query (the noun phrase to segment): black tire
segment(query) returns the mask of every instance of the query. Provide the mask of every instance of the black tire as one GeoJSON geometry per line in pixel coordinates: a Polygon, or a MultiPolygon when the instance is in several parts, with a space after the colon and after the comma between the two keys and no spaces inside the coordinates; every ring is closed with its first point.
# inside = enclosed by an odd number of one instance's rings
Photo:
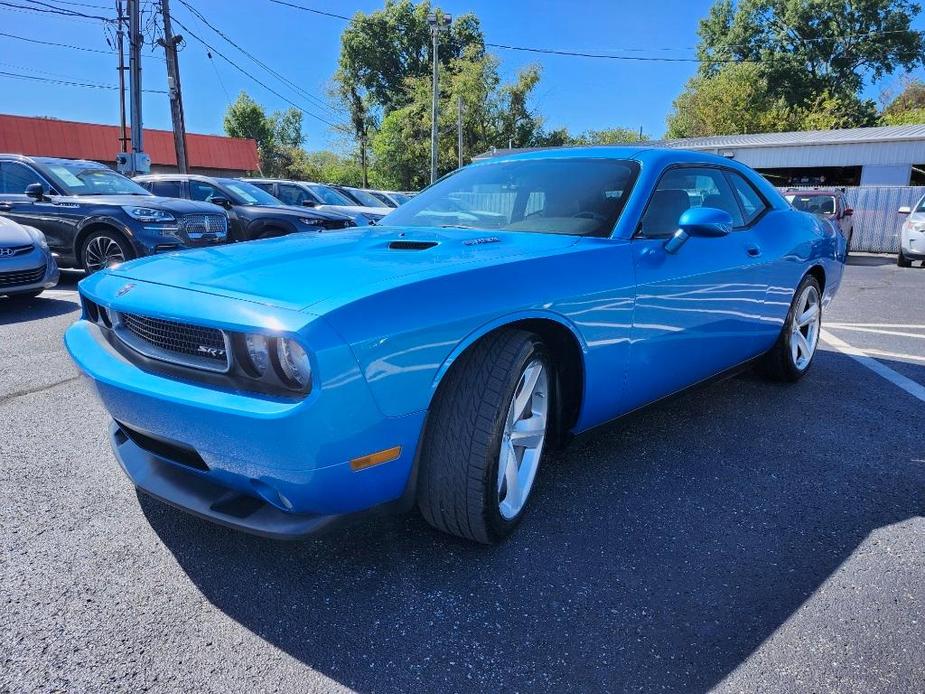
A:
{"type": "MultiPolygon", "coordinates": [[[[506,519],[499,509],[498,472],[501,446],[507,415],[521,377],[528,365],[537,360],[545,367],[549,391],[555,388],[554,365],[547,349],[535,334],[515,329],[506,329],[488,335],[462,355],[446,376],[431,411],[423,444],[417,493],[418,505],[425,519],[435,528],[460,537],[487,544],[498,542],[510,534],[520,522],[528,505],[530,490],[526,494],[526,500],[514,517],[506,519]]],[[[549,439],[551,422],[555,421],[555,392],[543,394],[548,400],[545,434],[549,439]]]]}
{"type": "Polygon", "coordinates": [[[115,230],[106,229],[90,233],[82,243],[80,251],[80,264],[87,274],[91,274],[103,268],[97,266],[95,250],[98,244],[108,249],[118,249],[118,253],[122,258],[121,262],[127,261],[137,257],[134,249],[122,233],[115,230]]]}
{"type": "Polygon", "coordinates": [[[814,361],[817,350],[815,345],[808,363],[801,368],[794,361],[790,340],[798,302],[808,286],[814,287],[819,297],[818,309],[819,313],[819,328],[821,332],[822,293],[818,282],[814,276],[807,274],[797,288],[781,332],[775,344],[759,363],[759,370],[763,375],[771,380],[783,382],[794,382],[800,379],[808,372],[814,361]]]}
{"type": "Polygon", "coordinates": [[[912,267],[912,261],[904,256],[901,248],[898,253],[897,260],[897,266],[906,268],[912,267]]]}
{"type": "Polygon", "coordinates": [[[852,228],[848,235],[846,242],[846,260],[850,255],[851,249],[851,245],[853,238],[853,230],[852,228]]]}

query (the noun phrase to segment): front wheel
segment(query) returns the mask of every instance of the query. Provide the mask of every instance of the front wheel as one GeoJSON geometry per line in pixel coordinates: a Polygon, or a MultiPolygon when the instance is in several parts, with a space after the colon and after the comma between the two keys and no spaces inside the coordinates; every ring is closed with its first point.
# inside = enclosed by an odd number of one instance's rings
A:
{"type": "Polygon", "coordinates": [[[84,242],[81,254],[81,263],[85,271],[90,274],[106,268],[114,264],[135,258],[135,254],[130,245],[119,232],[99,231],[91,234],[84,242]]]}
{"type": "Polygon", "coordinates": [[[425,519],[437,529],[485,544],[499,541],[511,533],[522,519],[544,451],[553,407],[554,366],[548,351],[537,336],[521,330],[508,329],[489,335],[464,354],[447,375],[438,394],[427,425],[422,453],[418,491],[418,505],[425,519]]]}
{"type": "Polygon", "coordinates": [[[808,370],[813,362],[821,330],[822,306],[822,294],[818,281],[810,274],[803,278],[796,291],[782,331],[773,348],[765,356],[760,366],[765,375],[774,380],[792,382],[801,378],[808,370]]]}
{"type": "Polygon", "coordinates": [[[912,266],[912,262],[910,259],[906,258],[901,248],[898,253],[897,262],[897,266],[907,268],[912,266]]]}

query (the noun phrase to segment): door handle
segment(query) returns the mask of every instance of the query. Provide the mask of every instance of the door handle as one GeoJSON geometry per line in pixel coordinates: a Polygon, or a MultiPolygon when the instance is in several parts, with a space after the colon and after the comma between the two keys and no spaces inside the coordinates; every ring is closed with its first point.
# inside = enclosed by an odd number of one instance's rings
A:
{"type": "Polygon", "coordinates": [[[761,255],[761,251],[760,247],[754,244],[746,244],[746,251],[750,257],[757,257],[761,255]]]}

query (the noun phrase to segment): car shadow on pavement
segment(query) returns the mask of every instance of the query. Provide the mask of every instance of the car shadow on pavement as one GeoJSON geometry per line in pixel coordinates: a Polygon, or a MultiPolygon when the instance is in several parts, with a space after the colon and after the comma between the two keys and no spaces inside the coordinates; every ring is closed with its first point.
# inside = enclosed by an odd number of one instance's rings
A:
{"type": "Polygon", "coordinates": [[[7,297],[0,297],[0,325],[5,325],[45,319],[77,311],[79,306],[76,296],[73,300],[64,300],[41,295],[31,298],[7,297]]]}
{"type": "Polygon", "coordinates": [[[896,254],[888,255],[860,255],[854,254],[848,256],[846,264],[853,266],[873,266],[896,265],[896,254]]]}
{"type": "Polygon", "coordinates": [[[530,512],[516,534],[501,546],[483,548],[432,531],[418,515],[380,519],[334,535],[297,543],[274,542],[228,531],[141,497],[148,521],[204,596],[234,620],[310,667],[358,691],[579,690],[703,691],[717,685],[785,622],[852,553],[873,530],[921,514],[925,508],[925,467],[921,460],[922,404],[840,353],[820,352],[811,374],[797,385],[776,385],[747,375],[692,392],[590,433],[545,462],[530,512]]]}

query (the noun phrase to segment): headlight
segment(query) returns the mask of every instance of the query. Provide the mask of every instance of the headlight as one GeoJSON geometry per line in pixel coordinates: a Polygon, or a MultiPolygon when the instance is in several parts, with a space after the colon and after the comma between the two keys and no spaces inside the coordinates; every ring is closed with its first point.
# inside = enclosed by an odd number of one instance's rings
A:
{"type": "Polygon", "coordinates": [[[308,356],[304,349],[295,341],[287,338],[278,338],[277,343],[277,355],[283,378],[291,388],[306,389],[311,385],[311,368],[308,356]]]}
{"type": "Polygon", "coordinates": [[[299,218],[299,221],[303,224],[309,226],[323,226],[324,220],[317,218],[299,218]]]}
{"type": "Polygon", "coordinates": [[[258,376],[263,376],[269,363],[269,345],[268,340],[264,335],[256,334],[245,334],[245,344],[251,367],[258,376]]]}
{"type": "Polygon", "coordinates": [[[136,220],[144,222],[156,222],[160,223],[176,221],[175,217],[171,214],[162,210],[152,208],[136,206],[124,206],[122,209],[131,217],[136,220]]]}

